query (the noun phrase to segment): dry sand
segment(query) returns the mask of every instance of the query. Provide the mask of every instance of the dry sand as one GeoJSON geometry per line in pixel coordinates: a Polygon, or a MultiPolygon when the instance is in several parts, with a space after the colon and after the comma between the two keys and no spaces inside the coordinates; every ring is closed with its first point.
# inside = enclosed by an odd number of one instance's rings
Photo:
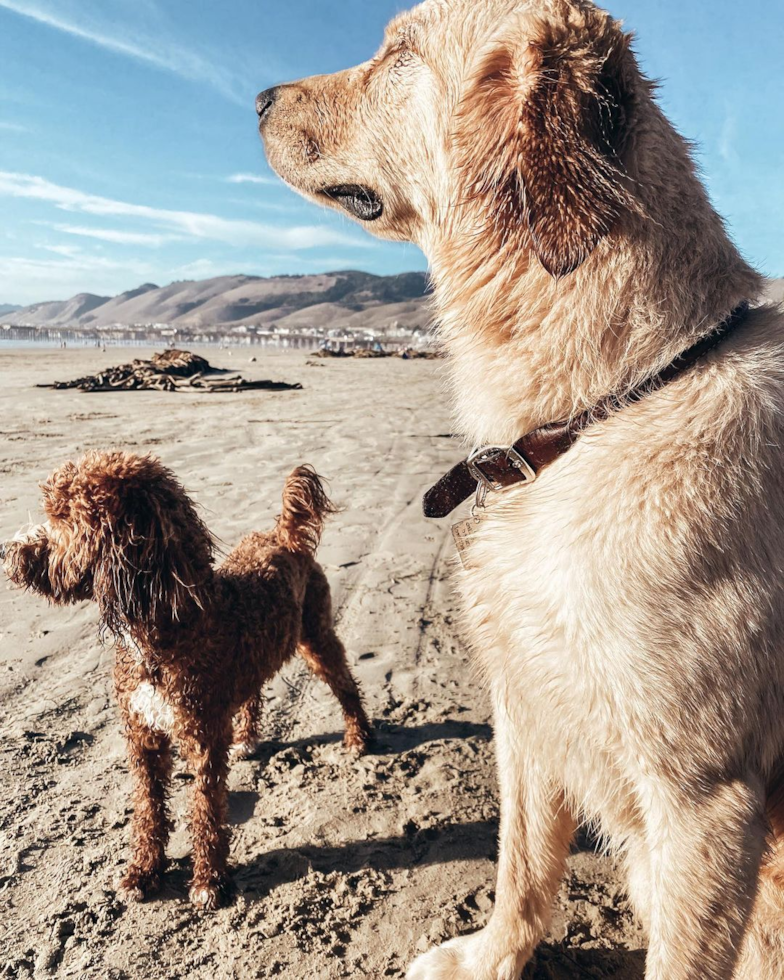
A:
{"type": "MultiPolygon", "coordinates": [[[[37,484],[54,466],[92,446],[155,451],[181,477],[226,547],[274,517],[284,476],[297,462],[310,461],[330,480],[333,497],[344,509],[329,524],[320,554],[333,586],[339,626],[378,730],[374,752],[358,762],[347,759],[340,748],[341,721],[334,699],[295,661],[266,692],[265,745],[252,760],[235,763],[230,779],[236,899],[232,906],[211,914],[197,913],[188,903],[187,773],[177,765],[173,796],[172,866],[161,898],[126,907],[114,890],[128,857],[129,778],[111,685],[112,650],[96,641],[96,610],[90,603],[56,610],[32,595],[1,589],[0,601],[0,977],[219,980],[276,977],[311,980],[346,977],[401,978],[412,956],[438,940],[483,926],[492,907],[497,809],[488,703],[472,672],[451,589],[452,544],[447,522],[425,522],[419,509],[422,490],[462,454],[450,436],[450,414],[437,363],[399,361],[310,361],[304,352],[261,355],[254,365],[240,351],[207,353],[218,366],[241,369],[247,377],[302,381],[304,391],[221,395],[139,393],[97,394],[36,389],[33,383],[69,379],[152,351],[0,350],[0,538],[37,515],[37,484]]],[[[538,980],[641,979],[644,956],[614,865],[582,842],[573,855],[558,900],[551,934],[524,976],[538,980]]]]}

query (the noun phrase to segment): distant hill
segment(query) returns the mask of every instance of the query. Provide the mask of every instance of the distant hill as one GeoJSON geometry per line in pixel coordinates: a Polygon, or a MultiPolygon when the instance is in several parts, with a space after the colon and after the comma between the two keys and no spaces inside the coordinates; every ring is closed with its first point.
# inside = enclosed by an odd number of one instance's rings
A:
{"type": "MultiPolygon", "coordinates": [[[[302,329],[310,327],[382,330],[394,324],[404,327],[427,327],[430,321],[429,298],[430,290],[426,273],[414,272],[384,277],[357,271],[339,271],[307,276],[282,276],[266,278],[237,275],[197,281],[180,281],[161,287],[149,282],[112,298],[82,292],[69,300],[36,304],[23,308],[0,305],[0,313],[12,311],[14,324],[47,327],[90,328],[164,323],[175,327],[195,329],[230,328],[241,324],[302,329]]],[[[766,295],[772,300],[784,303],[784,279],[770,280],[766,295]]]]}
{"type": "Polygon", "coordinates": [[[11,304],[0,304],[0,316],[5,314],[14,312],[22,309],[22,307],[17,305],[11,304]]]}
{"type": "Polygon", "coordinates": [[[53,327],[99,327],[161,323],[183,328],[229,328],[239,324],[254,325],[345,327],[383,328],[396,322],[402,326],[428,326],[430,318],[427,306],[429,287],[426,273],[415,272],[385,277],[356,271],[341,271],[316,275],[265,278],[236,275],[197,281],[181,281],[162,287],[148,283],[112,298],[82,293],[69,300],[37,304],[15,311],[14,324],[53,327]]]}
{"type": "Polygon", "coordinates": [[[63,301],[48,302],[18,309],[14,316],[14,321],[19,324],[32,325],[76,325],[93,310],[106,303],[109,298],[87,293],[80,293],[69,300],[63,301]]]}

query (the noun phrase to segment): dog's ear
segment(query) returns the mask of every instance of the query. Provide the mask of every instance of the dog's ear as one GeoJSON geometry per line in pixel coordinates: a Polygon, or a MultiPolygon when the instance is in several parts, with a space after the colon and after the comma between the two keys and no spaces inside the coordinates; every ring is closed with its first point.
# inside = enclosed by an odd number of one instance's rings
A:
{"type": "Polygon", "coordinates": [[[24,539],[14,540],[3,545],[0,557],[0,564],[4,569],[10,581],[17,585],[55,600],[59,597],[55,586],[51,581],[49,570],[50,549],[46,536],[42,534],[26,535],[24,539]]]}
{"type": "Polygon", "coordinates": [[[572,0],[553,0],[542,14],[517,14],[481,55],[463,98],[454,142],[459,166],[468,179],[470,195],[488,197],[495,221],[522,224],[529,233],[531,246],[546,270],[555,277],[565,276],[578,267],[626,211],[641,209],[626,185],[623,162],[638,86],[643,84],[626,36],[608,14],[572,0]]]}
{"type": "Polygon", "coordinates": [[[213,547],[212,539],[184,490],[173,475],[155,458],[116,453],[93,456],[80,470],[84,513],[96,533],[93,595],[99,604],[104,625],[116,634],[128,625],[159,626],[179,619],[203,604],[204,588],[210,572],[213,547]]]}

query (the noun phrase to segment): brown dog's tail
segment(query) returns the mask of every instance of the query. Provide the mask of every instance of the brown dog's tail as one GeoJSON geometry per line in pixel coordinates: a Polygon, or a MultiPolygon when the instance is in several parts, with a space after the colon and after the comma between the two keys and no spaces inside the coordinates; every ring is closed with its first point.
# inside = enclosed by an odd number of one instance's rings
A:
{"type": "Polygon", "coordinates": [[[337,511],[329,499],[319,476],[311,466],[304,465],[296,468],[288,477],[284,486],[282,499],[283,507],[278,519],[277,530],[278,538],[283,548],[296,553],[313,555],[319,544],[324,522],[327,516],[337,511]]]}

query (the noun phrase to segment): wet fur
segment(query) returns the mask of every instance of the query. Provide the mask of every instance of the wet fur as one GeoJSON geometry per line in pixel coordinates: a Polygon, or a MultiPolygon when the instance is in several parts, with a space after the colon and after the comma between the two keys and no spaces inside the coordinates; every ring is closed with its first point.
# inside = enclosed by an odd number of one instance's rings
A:
{"type": "MultiPolygon", "coordinates": [[[[630,896],[649,933],[646,980],[784,980],[784,471],[784,335],[781,309],[759,305],[741,329],[674,382],[594,426],[531,486],[490,497],[460,580],[466,628],[493,700],[502,812],[496,907],[486,928],[421,956],[410,970],[410,980],[515,980],[545,931],[577,821],[593,820],[626,868],[630,896]]],[[[296,189],[318,201],[321,181],[366,183],[386,204],[370,232],[419,243],[430,260],[440,338],[447,354],[459,427],[469,444],[507,445],[547,421],[567,419],[639,384],[712,329],[743,299],[757,300],[763,282],[737,252],[699,182],[687,145],[667,121],[619,23],[587,0],[430,0],[392,22],[377,56],[353,69],[285,85],[261,129],[270,162],[296,189]],[[317,161],[297,151],[304,134],[321,145],[317,161]]]]}
{"type": "Polygon", "coordinates": [[[226,892],[229,845],[226,779],[232,742],[245,754],[257,746],[260,690],[297,651],[330,687],[342,706],[346,724],[345,744],[351,751],[363,752],[371,730],[342,645],[334,632],[329,585],[314,557],[324,520],[333,510],[317,474],[307,465],[294,470],[285,483],[281,516],[272,530],[247,535],[219,568],[213,565],[213,540],[179,482],[156,458],[119,452],[94,452],[57,470],[42,487],[47,521],[5,546],[5,568],[11,580],[62,604],[92,597],[100,608],[102,628],[116,638],[115,688],[124,724],[134,781],[133,856],[122,886],[132,898],[141,899],[160,888],[170,824],[167,807],[172,742],[176,742],[195,777],[190,824],[193,848],[192,900],[205,908],[216,908],[226,892]]]}

